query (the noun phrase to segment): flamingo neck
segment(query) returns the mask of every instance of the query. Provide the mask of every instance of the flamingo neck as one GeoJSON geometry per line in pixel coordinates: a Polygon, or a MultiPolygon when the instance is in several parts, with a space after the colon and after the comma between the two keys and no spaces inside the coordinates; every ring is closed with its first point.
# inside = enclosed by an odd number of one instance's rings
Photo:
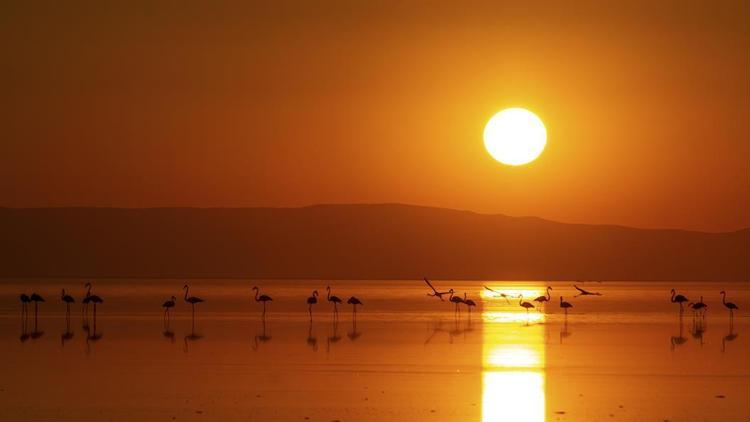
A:
{"type": "Polygon", "coordinates": [[[722,292],[722,302],[725,306],[726,304],[725,298],[726,294],[725,292],[722,292]]]}
{"type": "Polygon", "coordinates": [[[255,289],[255,300],[258,301],[259,299],[259,289],[255,289]]]}
{"type": "Polygon", "coordinates": [[[547,300],[549,301],[551,298],[550,290],[551,290],[549,286],[547,289],[547,300]]]}
{"type": "Polygon", "coordinates": [[[674,303],[675,301],[675,295],[676,293],[673,289],[671,293],[671,297],[670,301],[674,303]]]}
{"type": "Polygon", "coordinates": [[[189,287],[186,287],[185,289],[185,293],[184,298],[187,302],[188,298],[189,287]]]}

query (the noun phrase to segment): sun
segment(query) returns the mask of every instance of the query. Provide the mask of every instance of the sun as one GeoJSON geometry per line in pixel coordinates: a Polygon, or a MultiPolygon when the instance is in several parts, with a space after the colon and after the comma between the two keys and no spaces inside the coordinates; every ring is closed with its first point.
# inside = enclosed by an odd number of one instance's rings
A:
{"type": "Polygon", "coordinates": [[[484,146],[492,157],[503,164],[515,166],[523,165],[534,161],[543,151],[546,145],[546,129],[541,119],[531,112],[522,108],[508,108],[497,113],[488,122],[484,130],[484,146]]]}

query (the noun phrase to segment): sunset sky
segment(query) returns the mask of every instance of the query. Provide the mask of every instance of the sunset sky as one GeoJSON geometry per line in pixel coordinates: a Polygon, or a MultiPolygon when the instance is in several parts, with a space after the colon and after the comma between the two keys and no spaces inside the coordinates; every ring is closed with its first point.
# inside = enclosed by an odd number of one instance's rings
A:
{"type": "Polygon", "coordinates": [[[239,206],[298,206],[319,203],[400,202],[520,216],[531,215],[565,222],[598,223],[720,231],[750,227],[750,2],[704,2],[702,6],[682,1],[600,2],[572,5],[568,2],[304,1],[254,2],[51,2],[5,1],[0,4],[0,78],[3,94],[0,112],[0,206],[234,207],[239,206]],[[537,161],[522,167],[503,166],[488,156],[481,137],[485,123],[500,109],[516,106],[531,109],[544,121],[548,132],[548,147],[537,161]]]}

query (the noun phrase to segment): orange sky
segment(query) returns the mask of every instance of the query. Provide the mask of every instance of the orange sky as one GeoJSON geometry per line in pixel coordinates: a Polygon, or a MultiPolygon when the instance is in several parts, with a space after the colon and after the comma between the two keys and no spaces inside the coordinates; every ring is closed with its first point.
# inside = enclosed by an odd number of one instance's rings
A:
{"type": "Polygon", "coordinates": [[[746,124],[750,103],[750,4],[706,1],[704,6],[686,6],[681,2],[631,2],[616,7],[607,2],[480,2],[396,1],[301,1],[173,3],[144,1],[104,7],[65,2],[34,6],[23,0],[0,5],[0,76],[4,101],[0,102],[0,206],[296,206],[316,203],[401,202],[515,215],[532,215],[561,221],[714,230],[750,228],[750,130],[746,124]],[[529,107],[545,121],[549,135],[547,149],[537,162],[520,168],[503,167],[487,155],[481,139],[484,124],[496,111],[509,106],[529,107]]]}

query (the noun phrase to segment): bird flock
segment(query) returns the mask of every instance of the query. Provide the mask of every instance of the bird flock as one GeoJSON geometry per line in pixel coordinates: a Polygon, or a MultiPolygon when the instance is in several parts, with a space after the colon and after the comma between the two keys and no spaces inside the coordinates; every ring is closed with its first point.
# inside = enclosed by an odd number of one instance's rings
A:
{"type": "MultiPolygon", "coordinates": [[[[435,297],[444,302],[447,295],[448,302],[454,305],[454,314],[459,315],[461,311],[461,306],[466,306],[468,314],[477,306],[476,302],[468,297],[465,291],[461,297],[453,288],[442,291],[438,290],[428,279],[423,279],[429,289],[427,296],[435,297]]],[[[531,309],[536,309],[541,312],[552,300],[551,292],[552,286],[547,286],[546,293],[529,301],[525,300],[522,294],[515,296],[484,286],[494,297],[502,298],[510,305],[512,300],[518,299],[518,305],[523,308],[528,314],[531,309]]],[[[705,317],[708,307],[701,295],[699,300],[694,302],[689,299],[672,288],[670,302],[678,304],[682,315],[685,305],[692,310],[694,316],[705,317]]],[[[104,301],[100,296],[92,293],[92,284],[87,282],[84,286],[85,293],[81,301],[82,306],[81,311],[83,317],[88,318],[89,307],[91,305],[94,322],[96,321],[97,305],[101,306],[104,301]]],[[[33,301],[34,307],[34,317],[36,322],[39,310],[39,304],[46,301],[42,296],[36,293],[29,295],[24,293],[20,295],[22,318],[28,318],[29,306],[33,301]]],[[[192,318],[195,319],[197,305],[204,302],[202,298],[190,295],[190,286],[186,284],[182,287],[184,292],[183,298],[184,302],[190,305],[192,318]]],[[[272,297],[266,294],[261,294],[259,286],[253,286],[251,290],[255,293],[252,298],[256,302],[262,304],[262,317],[265,319],[269,302],[273,301],[272,297]]],[[[326,301],[332,305],[333,318],[337,321],[339,314],[338,306],[343,303],[342,299],[332,293],[331,285],[327,285],[326,290],[326,301]]],[[[310,322],[313,320],[313,307],[319,302],[319,291],[314,289],[306,300],[310,322]]],[[[177,300],[174,295],[162,303],[164,311],[164,319],[168,322],[172,310],[177,306],[177,300]]],[[[70,317],[71,305],[75,304],[75,298],[62,289],[60,300],[66,307],[66,318],[70,317]]],[[[729,312],[730,319],[734,318],[734,312],[740,308],[735,303],[726,301],[726,291],[721,291],[722,304],[729,312]]],[[[356,319],[357,307],[363,305],[363,301],[352,295],[345,303],[352,306],[352,318],[356,319]]],[[[579,292],[577,296],[603,296],[598,292],[589,291],[574,284],[573,287],[579,292]]],[[[559,307],[564,310],[566,316],[573,305],[559,296],[559,307]]]]}

